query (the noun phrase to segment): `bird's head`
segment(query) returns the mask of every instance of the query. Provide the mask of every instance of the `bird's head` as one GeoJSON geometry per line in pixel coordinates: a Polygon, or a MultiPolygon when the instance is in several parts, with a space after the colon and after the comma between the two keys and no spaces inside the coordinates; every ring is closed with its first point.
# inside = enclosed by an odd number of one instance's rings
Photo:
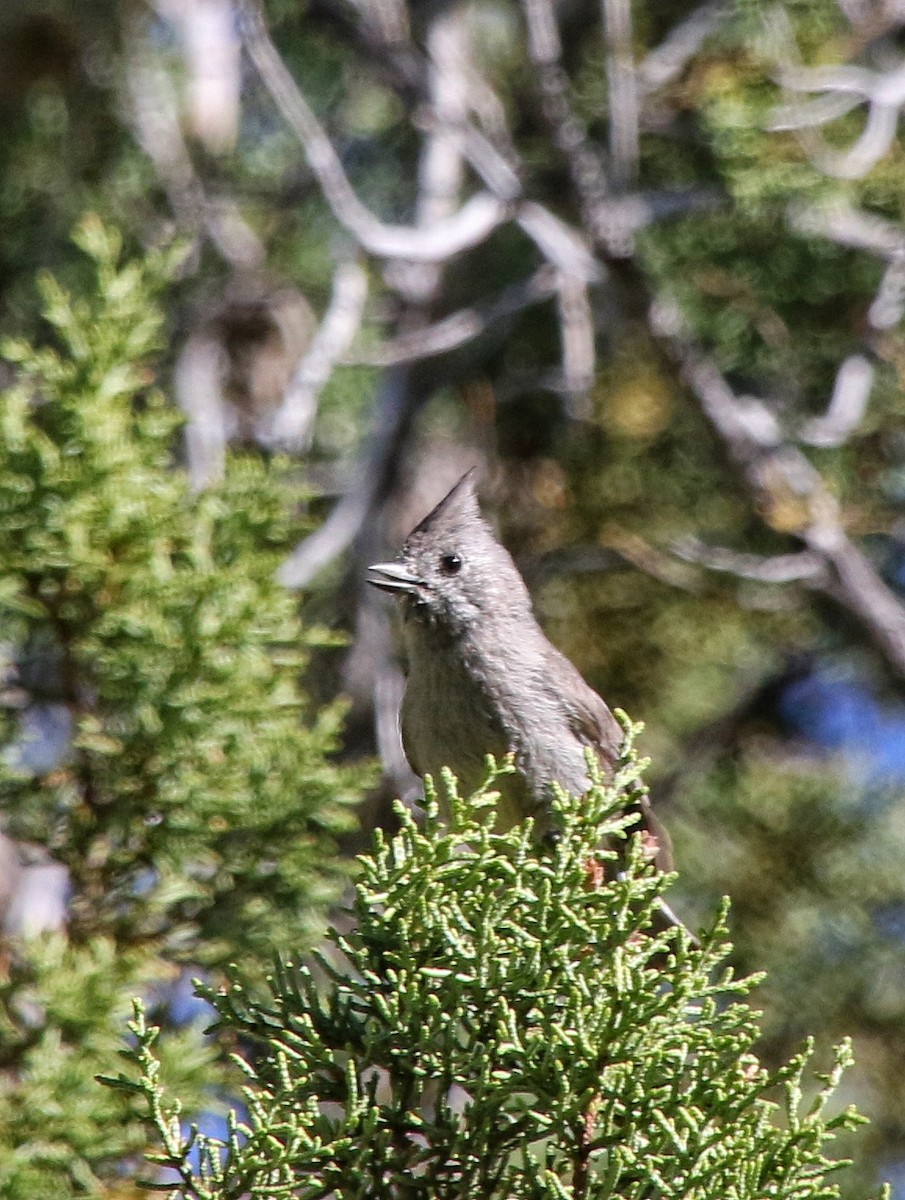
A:
{"type": "Polygon", "coordinates": [[[523,617],[531,611],[529,594],[508,552],[501,546],[479,512],[473,470],[468,472],[407,537],[396,561],[376,564],[368,568],[368,583],[400,598],[406,620],[417,621],[453,636],[460,636],[479,627],[512,617],[523,617]]]}

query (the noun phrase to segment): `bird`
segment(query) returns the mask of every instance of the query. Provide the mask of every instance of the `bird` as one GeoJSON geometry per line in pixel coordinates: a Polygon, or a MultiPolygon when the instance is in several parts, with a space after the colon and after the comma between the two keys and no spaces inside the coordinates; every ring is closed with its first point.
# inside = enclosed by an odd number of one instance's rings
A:
{"type": "MultiPolygon", "coordinates": [[[[494,782],[499,794],[495,827],[504,832],[531,815],[539,836],[553,835],[551,798],[554,783],[579,796],[591,786],[586,751],[591,748],[605,776],[613,773],[623,741],[623,729],[604,700],[585,681],[575,666],[545,635],[534,614],[530,594],[514,562],[482,516],[476,492],[476,471],[467,472],[406,538],[396,561],[376,563],[367,569],[367,583],[399,599],[409,669],[400,717],[403,748],[416,775],[438,777],[443,766],[453,771],[464,794],[477,790],[487,776],[486,755],[513,755],[514,772],[494,782]]],[[[673,869],[669,839],[644,794],[635,802],[647,856],[662,872],[673,869]]]]}

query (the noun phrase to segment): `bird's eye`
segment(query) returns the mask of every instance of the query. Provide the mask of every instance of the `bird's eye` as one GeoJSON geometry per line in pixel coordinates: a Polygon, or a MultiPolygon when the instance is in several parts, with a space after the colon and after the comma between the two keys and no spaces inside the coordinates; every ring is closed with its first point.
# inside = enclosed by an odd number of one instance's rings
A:
{"type": "Polygon", "coordinates": [[[447,575],[454,575],[458,573],[462,566],[462,559],[458,554],[452,553],[441,555],[440,562],[440,567],[442,572],[447,575]]]}

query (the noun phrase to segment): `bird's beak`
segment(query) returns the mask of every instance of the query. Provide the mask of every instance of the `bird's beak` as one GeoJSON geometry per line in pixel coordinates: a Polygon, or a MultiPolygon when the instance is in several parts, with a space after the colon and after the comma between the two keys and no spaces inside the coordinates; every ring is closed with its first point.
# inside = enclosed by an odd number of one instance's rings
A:
{"type": "Polygon", "coordinates": [[[367,582],[378,589],[393,593],[416,594],[422,582],[407,566],[399,562],[387,562],[372,565],[367,568],[367,582]]]}

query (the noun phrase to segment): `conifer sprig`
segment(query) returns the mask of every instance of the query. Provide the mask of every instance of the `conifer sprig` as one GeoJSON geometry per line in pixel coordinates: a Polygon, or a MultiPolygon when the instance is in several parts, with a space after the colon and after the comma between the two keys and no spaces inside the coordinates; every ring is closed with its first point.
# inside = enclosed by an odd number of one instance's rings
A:
{"type": "Polygon", "coordinates": [[[557,797],[561,834],[550,850],[537,849],[528,826],[496,834],[490,808],[494,784],[509,765],[490,763],[486,785],[472,798],[459,797],[451,777],[442,781],[452,821],[442,826],[435,790],[429,786],[424,825],[400,808],[401,830],[390,840],[377,833],[372,853],[363,857],[349,931],[335,931],[314,963],[280,962],[270,977],[266,999],[251,993],[236,970],[224,989],[201,989],[243,1047],[247,1115],[224,1142],[173,1133],[178,1112],[161,1101],[152,1049],[153,1034],[136,1014],[137,1048],[127,1053],[164,1147],[155,1161],[179,1172],[178,1194],[205,1200],[237,1200],[241,1195],[287,1197],[601,1197],[633,1198],[830,1197],[838,1193],[827,1177],[839,1167],[824,1155],[836,1132],[860,1120],[851,1110],[829,1116],[827,1106],[851,1051],[840,1046],[834,1070],[818,1090],[807,1073],[810,1047],[778,1073],[762,1068],[755,1053],[757,1016],[743,1001],[756,980],[737,980],[726,966],[725,909],[697,948],[680,928],[651,931],[652,907],[665,884],[635,845],[618,874],[601,844],[625,831],[625,803],[641,784],[630,731],[627,757],[612,784],[596,783],[585,798],[557,797]],[[590,883],[589,861],[603,862],[608,878],[590,883]],[[190,1152],[201,1157],[197,1172],[188,1167],[190,1152]]]}

